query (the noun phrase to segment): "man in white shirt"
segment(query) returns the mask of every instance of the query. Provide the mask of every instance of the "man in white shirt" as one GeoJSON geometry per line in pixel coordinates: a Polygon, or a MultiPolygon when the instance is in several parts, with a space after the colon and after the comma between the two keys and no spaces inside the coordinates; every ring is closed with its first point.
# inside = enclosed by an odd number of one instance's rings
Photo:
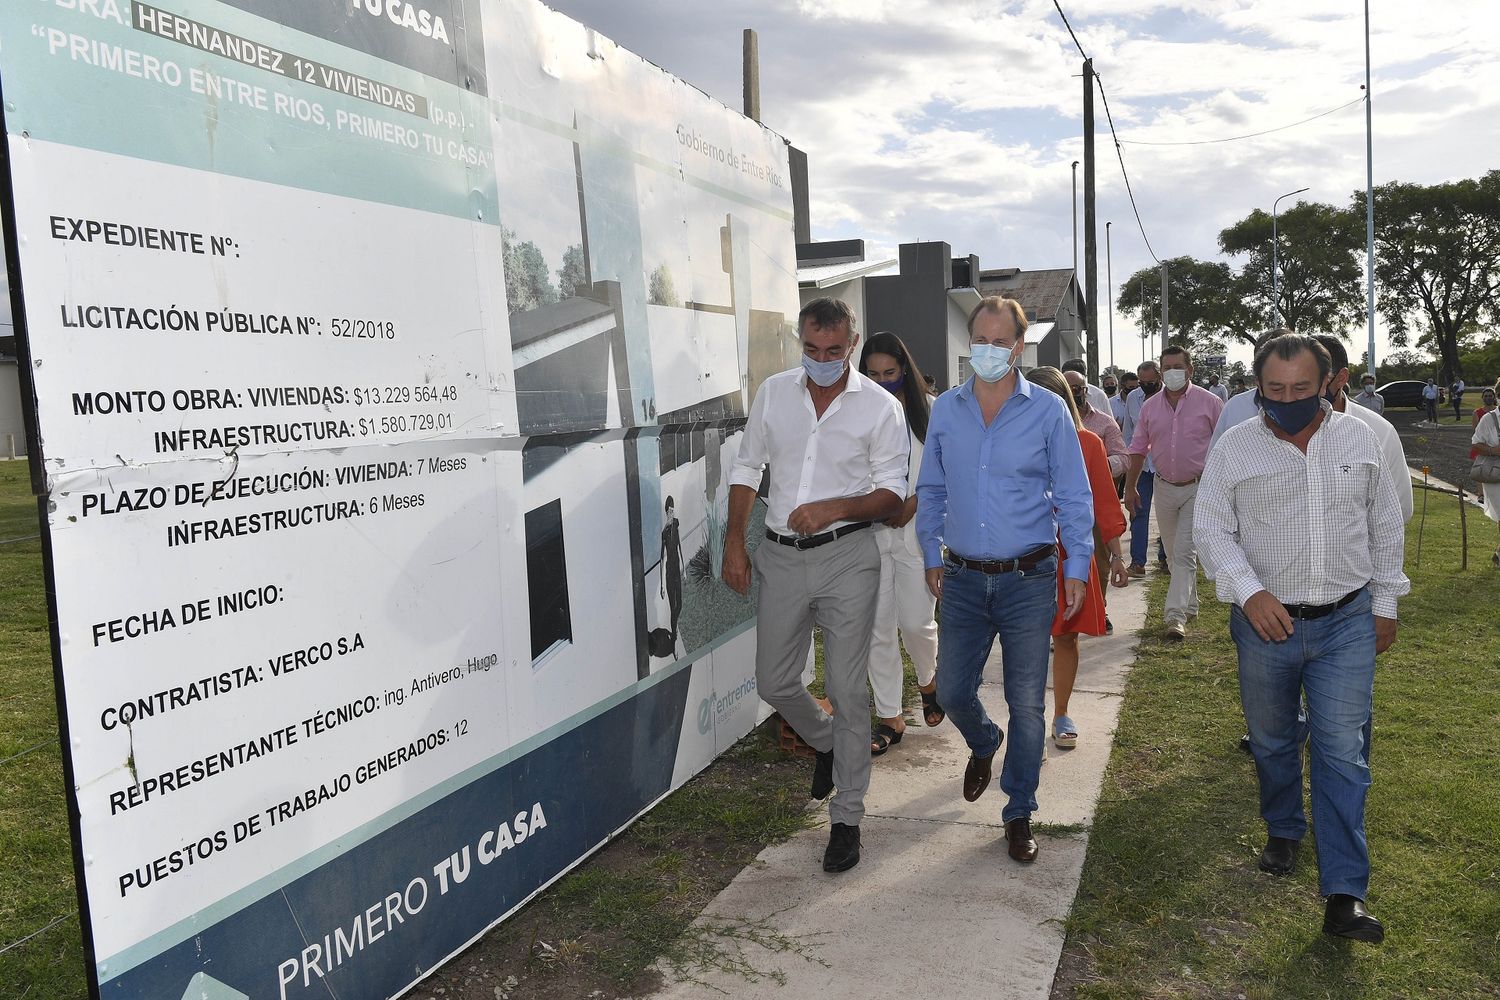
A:
{"type": "Polygon", "coordinates": [[[798,316],[803,365],[768,378],[757,391],[732,471],[722,576],[728,587],[743,595],[750,593],[752,567],[745,543],[750,514],[766,469],[770,468],[765,541],[754,550],[753,574],[759,585],[756,666],[757,693],[817,752],[811,795],[822,800],[836,787],[840,790],[830,806],[831,830],[823,870],[840,873],[859,863],[859,828],[871,767],[867,665],[882,563],[870,524],[901,514],[907,491],[909,448],[906,420],[895,397],[855,369],[857,339],[852,310],[838,299],[822,298],[807,304],[798,316]],[[832,717],[822,711],[801,680],[815,624],[823,630],[826,690],[835,712],[832,717]]]}
{"type": "MultiPolygon", "coordinates": [[[[1332,372],[1327,398],[1334,412],[1347,414],[1366,424],[1376,436],[1381,448],[1382,470],[1395,491],[1404,523],[1410,520],[1414,511],[1413,488],[1400,437],[1393,426],[1376,412],[1358,406],[1348,407],[1343,390],[1348,381],[1347,352],[1341,341],[1329,335],[1318,335],[1314,338],[1329,352],[1332,372]]],[[[1210,446],[1211,451],[1231,427],[1258,417],[1261,411],[1256,394],[1248,393],[1232,398],[1221,415],[1210,446]]],[[[1211,580],[1215,580],[1215,569],[1206,553],[1200,553],[1206,576],[1211,580]]],[[[1252,753],[1250,736],[1241,736],[1240,749],[1247,753],[1252,753]]],[[[1367,726],[1364,735],[1367,758],[1372,735],[1371,729],[1367,726]]],[[[1283,329],[1275,332],[1277,336],[1291,332],[1283,329]]]]}
{"type": "Polygon", "coordinates": [[[1437,407],[1440,395],[1440,391],[1433,379],[1429,378],[1421,391],[1427,416],[1427,422],[1434,424],[1438,423],[1437,407]]]}
{"type": "Polygon", "coordinates": [[[1332,935],[1378,944],[1384,928],[1365,906],[1370,871],[1363,818],[1370,777],[1363,736],[1371,713],[1376,655],[1396,641],[1397,599],[1411,588],[1402,571],[1404,536],[1400,511],[1374,434],[1359,420],[1335,411],[1324,396],[1332,377],[1332,359],[1315,339],[1288,333],[1262,345],[1254,361],[1262,399],[1262,418],[1232,427],[1211,452],[1197,493],[1194,538],[1216,565],[1219,598],[1231,605],[1231,634],[1237,646],[1241,695],[1257,767],[1261,812],[1269,835],[1258,866],[1271,874],[1289,874],[1307,825],[1302,803],[1302,734],[1298,699],[1306,698],[1311,736],[1312,797],[1321,891],[1327,898],[1323,930],[1332,935]]]}
{"type": "Polygon", "coordinates": [[[1378,414],[1383,414],[1384,406],[1384,399],[1375,389],[1375,377],[1367,373],[1361,377],[1361,391],[1352,397],[1354,402],[1365,408],[1378,414]]]}
{"type": "Polygon", "coordinates": [[[1230,397],[1227,387],[1222,384],[1219,375],[1216,373],[1210,376],[1207,388],[1223,402],[1227,402],[1230,397]]]}

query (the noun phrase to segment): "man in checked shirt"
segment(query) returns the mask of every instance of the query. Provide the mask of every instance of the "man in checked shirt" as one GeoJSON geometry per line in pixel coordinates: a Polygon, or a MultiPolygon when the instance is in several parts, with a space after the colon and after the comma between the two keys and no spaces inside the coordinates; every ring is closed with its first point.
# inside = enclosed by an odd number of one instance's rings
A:
{"type": "Polygon", "coordinates": [[[1267,342],[1254,357],[1263,415],[1229,429],[1210,453],[1196,497],[1194,540],[1215,567],[1219,599],[1232,604],[1230,630],[1238,650],[1240,689],[1260,785],[1260,806],[1269,834],[1259,863],[1261,870],[1284,876],[1292,870],[1307,825],[1303,807],[1299,698],[1306,697],[1311,740],[1311,788],[1321,892],[1327,899],[1323,930],[1332,935],[1378,944],[1384,928],[1365,906],[1369,866],[1363,818],[1370,779],[1363,734],[1372,706],[1375,657],[1396,641],[1397,599],[1411,588],[1402,571],[1404,540],[1402,514],[1375,435],[1363,422],[1333,409],[1324,397],[1332,375],[1329,352],[1312,337],[1286,333],[1267,342]]]}

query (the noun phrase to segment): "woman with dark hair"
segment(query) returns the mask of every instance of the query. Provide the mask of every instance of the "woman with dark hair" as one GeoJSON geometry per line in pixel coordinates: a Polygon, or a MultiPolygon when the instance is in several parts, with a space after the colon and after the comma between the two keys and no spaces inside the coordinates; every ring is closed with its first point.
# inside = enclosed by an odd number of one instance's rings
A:
{"type": "Polygon", "coordinates": [[[903,403],[911,449],[908,496],[901,514],[876,528],[876,542],[882,557],[881,576],[868,667],[879,722],[872,736],[871,754],[878,756],[903,739],[905,727],[902,705],[903,669],[897,630],[915,666],[926,726],[936,727],[946,716],[936,697],[937,624],[934,619],[935,601],[926,585],[924,566],[913,523],[918,501],[913,488],[920,468],[930,409],[925,379],[900,337],[886,331],[872,335],[864,345],[859,370],[903,403]]]}
{"type": "MultiPolygon", "coordinates": [[[[1117,588],[1127,586],[1129,578],[1119,541],[1125,530],[1126,523],[1110,470],[1105,446],[1099,436],[1084,428],[1069,385],[1060,370],[1042,366],[1026,374],[1027,380],[1060,396],[1070,414],[1077,432],[1092,492],[1095,519],[1094,544],[1110,551],[1111,581],[1117,588]]],[[[1053,639],[1054,743],[1062,750],[1076,746],[1079,731],[1067,713],[1078,669],[1078,638],[1080,633],[1097,636],[1106,634],[1106,623],[1102,586],[1098,570],[1098,560],[1090,561],[1090,576],[1083,605],[1072,618],[1064,619],[1064,601],[1060,599],[1052,630],[1053,639]]],[[[1059,561],[1059,591],[1064,585],[1059,561]]]]}

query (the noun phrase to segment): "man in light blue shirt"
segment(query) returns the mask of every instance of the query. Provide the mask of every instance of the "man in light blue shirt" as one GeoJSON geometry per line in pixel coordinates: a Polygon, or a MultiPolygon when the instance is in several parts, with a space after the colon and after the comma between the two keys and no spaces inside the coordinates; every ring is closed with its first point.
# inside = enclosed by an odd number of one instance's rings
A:
{"type": "Polygon", "coordinates": [[[983,668],[997,634],[1001,642],[1011,737],[999,783],[1009,798],[1002,812],[1010,857],[1027,864],[1038,854],[1030,827],[1044,744],[1044,705],[1050,637],[1059,597],[1057,541],[1062,543],[1066,619],[1081,608],[1093,552],[1092,496],[1074,423],[1062,399],[1020,378],[1014,364],[1024,351],[1025,314],[1013,299],[986,297],[969,317],[973,378],[934,401],[917,488],[917,530],[930,590],[943,601],[937,682],[940,701],[972,750],[963,781],[965,799],[975,801],[990,782],[992,759],[1005,737],[977,696],[983,668]]]}

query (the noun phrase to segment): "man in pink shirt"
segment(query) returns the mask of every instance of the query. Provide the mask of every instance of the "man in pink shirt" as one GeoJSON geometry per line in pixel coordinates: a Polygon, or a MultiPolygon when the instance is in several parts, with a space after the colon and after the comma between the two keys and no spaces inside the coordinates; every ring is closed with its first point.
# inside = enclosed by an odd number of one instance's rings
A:
{"type": "Polygon", "coordinates": [[[1164,611],[1168,641],[1184,640],[1187,620],[1198,613],[1196,554],[1193,545],[1193,514],[1197,488],[1223,402],[1211,392],[1193,384],[1191,358],[1185,347],[1170,345],[1163,352],[1160,358],[1164,391],[1146,400],[1140,412],[1129,448],[1131,454],[1124,499],[1128,509],[1137,512],[1142,501],[1136,487],[1148,452],[1155,467],[1155,514],[1172,575],[1164,611]]]}

